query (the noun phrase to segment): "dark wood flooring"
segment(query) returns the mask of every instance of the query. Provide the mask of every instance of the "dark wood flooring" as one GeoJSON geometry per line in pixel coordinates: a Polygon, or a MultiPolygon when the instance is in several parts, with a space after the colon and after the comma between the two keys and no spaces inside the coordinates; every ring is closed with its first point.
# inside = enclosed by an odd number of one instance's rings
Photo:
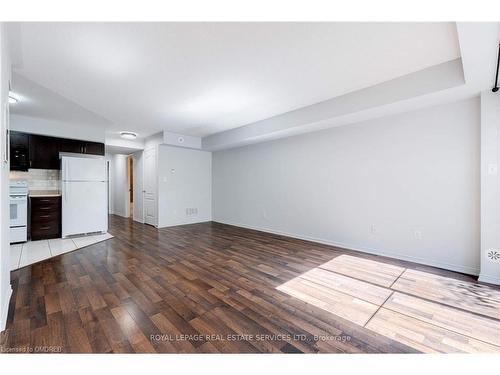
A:
{"type": "Polygon", "coordinates": [[[412,348],[279,291],[276,287],[342,254],[352,255],[474,282],[472,277],[399,261],[352,252],[328,246],[216,223],[206,223],[159,229],[110,215],[110,232],[115,238],[11,272],[13,290],[6,331],[1,335],[0,345],[3,352],[134,353],[259,353],[263,352],[282,353],[346,353],[415,352],[412,348]]]}

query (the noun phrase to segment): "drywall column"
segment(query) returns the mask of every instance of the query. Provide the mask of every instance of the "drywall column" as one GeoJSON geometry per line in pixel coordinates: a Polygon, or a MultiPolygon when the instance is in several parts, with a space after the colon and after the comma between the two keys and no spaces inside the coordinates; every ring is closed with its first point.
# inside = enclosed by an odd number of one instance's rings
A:
{"type": "Polygon", "coordinates": [[[500,159],[500,93],[494,93],[488,91],[481,94],[481,247],[480,270],[479,280],[488,283],[500,284],[500,259],[490,259],[495,253],[500,255],[500,175],[499,171],[500,159]]]}
{"type": "Polygon", "coordinates": [[[128,192],[127,159],[128,155],[117,154],[113,156],[112,163],[112,183],[113,209],[113,213],[120,216],[124,217],[128,217],[128,192]]]}
{"type": "Polygon", "coordinates": [[[113,159],[113,155],[109,154],[106,153],[104,158],[106,165],[107,163],[106,168],[108,168],[108,162],[109,164],[109,172],[107,176],[108,180],[108,192],[107,196],[108,200],[108,214],[114,214],[114,183],[113,185],[114,179],[114,175],[113,177],[114,170],[113,159]]]}
{"type": "Polygon", "coordinates": [[[165,227],[211,221],[212,217],[212,156],[211,152],[172,146],[162,144],[158,146],[158,227],[165,227]]]}
{"type": "Polygon", "coordinates": [[[0,331],[4,330],[5,328],[9,303],[12,291],[10,283],[10,257],[9,234],[9,163],[4,161],[5,153],[7,149],[6,145],[7,141],[6,129],[8,129],[8,103],[9,85],[11,73],[11,66],[9,57],[4,23],[0,23],[0,126],[0,211],[0,331]]]}

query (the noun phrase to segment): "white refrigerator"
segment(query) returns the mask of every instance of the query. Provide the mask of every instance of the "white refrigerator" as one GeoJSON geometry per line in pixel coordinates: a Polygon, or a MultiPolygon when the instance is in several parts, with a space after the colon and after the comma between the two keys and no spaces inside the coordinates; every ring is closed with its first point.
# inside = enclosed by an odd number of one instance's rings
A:
{"type": "Polygon", "coordinates": [[[100,232],[107,232],[108,228],[107,211],[106,174],[104,157],[85,157],[61,156],[62,182],[62,236],[65,237],[73,235],[100,232]]]}

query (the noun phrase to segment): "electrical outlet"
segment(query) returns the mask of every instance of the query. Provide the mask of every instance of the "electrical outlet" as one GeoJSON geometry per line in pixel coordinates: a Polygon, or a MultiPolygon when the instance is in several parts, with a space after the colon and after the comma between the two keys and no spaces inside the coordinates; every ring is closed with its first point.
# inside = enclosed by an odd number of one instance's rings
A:
{"type": "Polygon", "coordinates": [[[198,208],[186,208],[185,212],[186,214],[186,216],[196,216],[198,213],[198,208]]]}
{"type": "Polygon", "coordinates": [[[416,230],[415,229],[414,234],[415,239],[420,240],[422,239],[422,232],[420,230],[416,230]]]}
{"type": "Polygon", "coordinates": [[[377,228],[375,224],[371,224],[370,228],[370,232],[373,234],[376,234],[377,232],[377,228]]]}

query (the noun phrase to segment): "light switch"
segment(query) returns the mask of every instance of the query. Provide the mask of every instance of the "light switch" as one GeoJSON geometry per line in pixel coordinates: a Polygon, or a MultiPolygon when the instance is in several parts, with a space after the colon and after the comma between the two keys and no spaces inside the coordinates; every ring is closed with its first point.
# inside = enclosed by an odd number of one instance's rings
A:
{"type": "Polygon", "coordinates": [[[415,229],[414,234],[415,239],[420,240],[422,239],[422,232],[420,230],[416,230],[415,229]]]}
{"type": "Polygon", "coordinates": [[[491,175],[496,175],[498,172],[498,165],[493,163],[489,164],[488,165],[488,174],[491,175]]]}

